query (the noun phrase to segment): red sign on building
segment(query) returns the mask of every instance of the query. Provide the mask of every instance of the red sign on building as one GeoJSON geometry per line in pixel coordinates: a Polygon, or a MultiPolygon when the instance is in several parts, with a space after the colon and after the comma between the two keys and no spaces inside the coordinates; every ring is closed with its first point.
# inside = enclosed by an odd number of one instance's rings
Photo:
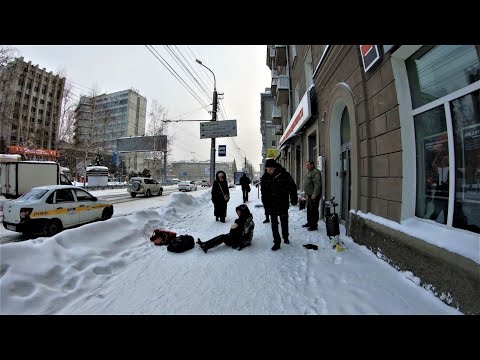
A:
{"type": "Polygon", "coordinates": [[[59,152],[55,150],[39,149],[32,149],[27,147],[17,146],[9,146],[8,149],[8,153],[11,154],[21,154],[38,156],[49,157],[47,158],[59,157],[59,152]]]}
{"type": "Polygon", "coordinates": [[[380,51],[378,45],[360,45],[360,50],[362,58],[364,70],[366,72],[374,65],[379,61],[380,57],[380,51]]]}

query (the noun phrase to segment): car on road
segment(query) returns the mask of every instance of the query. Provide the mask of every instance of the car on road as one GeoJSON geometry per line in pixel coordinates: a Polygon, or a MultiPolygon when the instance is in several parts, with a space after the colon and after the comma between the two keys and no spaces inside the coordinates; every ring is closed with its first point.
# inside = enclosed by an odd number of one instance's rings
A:
{"type": "Polygon", "coordinates": [[[149,197],[155,194],[161,196],[163,192],[163,188],[160,182],[152,178],[140,177],[132,177],[128,183],[127,190],[133,198],[137,196],[137,194],[141,194],[145,196],[145,197],[149,197]]]}
{"type": "Polygon", "coordinates": [[[195,181],[181,181],[178,185],[178,190],[181,191],[190,191],[197,190],[197,186],[195,183],[195,181]]]}
{"type": "Polygon", "coordinates": [[[35,187],[30,190],[17,199],[4,202],[3,215],[3,226],[8,230],[19,232],[26,234],[45,234],[48,236],[52,236],[67,228],[84,224],[98,220],[107,220],[111,218],[113,214],[113,205],[107,201],[100,200],[88,192],[76,186],[60,185],[49,185],[47,186],[35,187]]]}
{"type": "Polygon", "coordinates": [[[201,186],[204,187],[210,187],[210,182],[207,180],[202,180],[201,182],[201,186]]]}

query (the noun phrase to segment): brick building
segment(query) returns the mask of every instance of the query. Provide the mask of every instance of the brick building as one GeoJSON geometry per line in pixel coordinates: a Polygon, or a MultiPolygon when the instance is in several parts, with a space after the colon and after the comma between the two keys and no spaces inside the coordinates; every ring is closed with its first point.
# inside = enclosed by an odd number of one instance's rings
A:
{"type": "Polygon", "coordinates": [[[301,190],[306,160],[324,163],[322,175],[324,198],[335,196],[340,208],[338,212],[350,236],[358,243],[365,245],[398,269],[411,271],[421,278],[423,287],[432,286],[443,301],[458,307],[466,313],[480,313],[480,235],[480,104],[479,100],[480,78],[480,47],[476,45],[423,46],[395,45],[267,45],[267,63],[272,72],[272,93],[282,116],[273,117],[273,123],[282,126],[282,135],[278,136],[278,160],[292,175],[301,190]],[[427,225],[434,232],[451,231],[453,243],[456,236],[463,236],[471,245],[468,250],[448,251],[429,242],[418,232],[408,232],[406,224],[417,229],[427,225]]]}

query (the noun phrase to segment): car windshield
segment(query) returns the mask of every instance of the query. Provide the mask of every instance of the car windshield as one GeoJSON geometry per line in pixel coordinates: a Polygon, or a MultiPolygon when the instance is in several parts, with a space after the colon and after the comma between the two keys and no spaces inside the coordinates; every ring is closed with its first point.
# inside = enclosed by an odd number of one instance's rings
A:
{"type": "Polygon", "coordinates": [[[20,196],[19,199],[26,200],[37,200],[42,198],[42,197],[49,191],[45,189],[33,189],[29,191],[20,196]]]}

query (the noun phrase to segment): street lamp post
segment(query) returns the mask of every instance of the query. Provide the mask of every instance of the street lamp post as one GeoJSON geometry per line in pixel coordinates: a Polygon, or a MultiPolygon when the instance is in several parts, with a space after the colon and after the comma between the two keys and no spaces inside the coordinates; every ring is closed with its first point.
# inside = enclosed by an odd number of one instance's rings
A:
{"type": "MultiPolygon", "coordinates": [[[[216,80],[215,75],[211,69],[210,69],[206,66],[200,60],[196,59],[196,62],[203,66],[204,67],[211,72],[214,78],[213,104],[212,111],[212,117],[211,121],[217,121],[217,101],[216,80]]],[[[211,147],[210,170],[210,183],[213,187],[213,183],[215,179],[215,139],[213,136],[211,139],[211,147]]]]}

